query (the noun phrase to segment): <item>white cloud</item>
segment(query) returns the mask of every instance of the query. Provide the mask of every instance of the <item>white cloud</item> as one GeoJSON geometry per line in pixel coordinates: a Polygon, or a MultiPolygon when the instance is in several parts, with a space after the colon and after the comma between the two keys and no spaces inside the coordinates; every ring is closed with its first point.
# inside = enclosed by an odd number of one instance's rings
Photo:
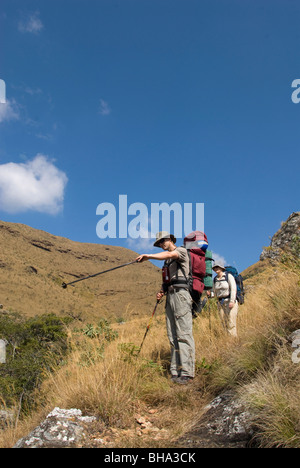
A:
{"type": "Polygon", "coordinates": [[[149,223],[151,223],[151,217],[148,216],[148,212],[147,208],[144,213],[138,209],[137,209],[136,216],[129,224],[128,229],[129,236],[127,239],[127,243],[128,247],[135,251],[143,253],[147,253],[154,249],[153,244],[155,240],[155,235],[152,234],[149,229],[149,223]],[[132,221],[135,224],[131,225],[132,221]],[[139,236],[136,239],[135,236],[139,236]],[[133,237],[130,236],[132,233],[133,237]]]}
{"type": "Polygon", "coordinates": [[[225,266],[226,264],[227,266],[227,262],[225,258],[217,253],[212,251],[212,256],[214,260],[215,265],[217,263],[218,263],[225,266]]]}
{"type": "Polygon", "coordinates": [[[65,173],[57,168],[45,155],[37,154],[34,159],[25,163],[9,163],[0,165],[0,210],[12,213],[17,213],[31,210],[54,215],[59,213],[63,209],[64,191],[68,180],[65,173]]]}
{"type": "Polygon", "coordinates": [[[29,15],[25,18],[19,22],[18,27],[19,31],[23,33],[28,33],[37,34],[42,30],[44,26],[42,22],[39,17],[39,12],[36,12],[29,15]]]}
{"type": "MultiPolygon", "coordinates": [[[[153,243],[156,240],[150,237],[140,237],[136,239],[128,238],[127,241],[128,247],[135,251],[143,253],[149,253],[149,251],[153,250],[153,243]]],[[[148,235],[145,232],[144,236],[148,235]]]]}
{"type": "Polygon", "coordinates": [[[99,112],[101,115],[109,115],[111,113],[111,109],[108,104],[107,102],[102,99],[100,99],[100,103],[99,112]]]}
{"type": "Polygon", "coordinates": [[[6,100],[6,103],[0,103],[0,123],[7,121],[16,120],[18,120],[20,117],[19,109],[17,103],[13,100],[6,100]]]}
{"type": "Polygon", "coordinates": [[[25,86],[24,89],[25,93],[26,93],[32,96],[36,95],[40,95],[44,93],[43,92],[40,88],[32,88],[28,86],[25,86]]]}

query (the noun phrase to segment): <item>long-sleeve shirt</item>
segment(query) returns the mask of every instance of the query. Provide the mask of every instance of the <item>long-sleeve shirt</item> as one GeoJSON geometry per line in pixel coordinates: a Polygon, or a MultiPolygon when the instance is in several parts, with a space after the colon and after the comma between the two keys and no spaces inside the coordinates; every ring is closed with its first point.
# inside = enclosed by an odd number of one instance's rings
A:
{"type": "Polygon", "coordinates": [[[226,281],[226,276],[225,271],[220,280],[217,276],[214,281],[214,290],[215,296],[219,299],[226,298],[230,299],[230,302],[236,302],[237,290],[236,282],[233,276],[229,273],[227,273],[228,277],[228,281],[226,281]]]}

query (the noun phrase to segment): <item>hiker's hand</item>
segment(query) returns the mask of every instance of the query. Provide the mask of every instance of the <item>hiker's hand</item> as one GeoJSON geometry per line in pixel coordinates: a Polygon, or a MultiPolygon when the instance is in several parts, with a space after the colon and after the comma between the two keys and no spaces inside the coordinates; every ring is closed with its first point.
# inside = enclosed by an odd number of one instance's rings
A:
{"type": "Polygon", "coordinates": [[[149,258],[150,257],[146,254],[143,254],[139,256],[136,258],[137,263],[138,262],[143,262],[148,260],[149,258]]]}
{"type": "Polygon", "coordinates": [[[234,302],[230,302],[229,304],[229,308],[232,309],[234,307],[235,303],[234,302]]]}
{"type": "Polygon", "coordinates": [[[159,291],[156,295],[156,297],[158,301],[161,300],[164,295],[165,294],[161,291],[159,291]]]}

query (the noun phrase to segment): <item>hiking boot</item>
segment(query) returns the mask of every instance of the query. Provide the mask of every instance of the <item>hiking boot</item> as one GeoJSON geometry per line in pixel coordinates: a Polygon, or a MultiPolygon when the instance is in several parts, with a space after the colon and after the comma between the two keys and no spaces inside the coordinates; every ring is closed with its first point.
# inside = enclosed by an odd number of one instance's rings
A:
{"type": "Polygon", "coordinates": [[[180,376],[182,377],[178,377],[175,381],[177,384],[186,385],[193,380],[193,378],[189,376],[180,376]]]}
{"type": "Polygon", "coordinates": [[[171,375],[171,380],[172,382],[176,382],[177,378],[178,380],[178,375],[171,375]]]}

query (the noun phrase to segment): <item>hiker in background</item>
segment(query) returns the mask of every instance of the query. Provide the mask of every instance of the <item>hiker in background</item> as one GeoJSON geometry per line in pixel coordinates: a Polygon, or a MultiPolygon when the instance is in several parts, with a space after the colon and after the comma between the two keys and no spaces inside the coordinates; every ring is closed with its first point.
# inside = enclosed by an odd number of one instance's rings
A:
{"type": "Polygon", "coordinates": [[[164,252],[149,255],[145,254],[139,256],[136,260],[140,262],[146,261],[151,259],[156,260],[164,260],[163,275],[163,285],[161,290],[157,294],[157,300],[160,300],[166,293],[166,317],[167,333],[171,347],[171,363],[170,368],[172,381],[180,384],[186,384],[194,378],[195,370],[195,347],[193,335],[192,302],[187,279],[189,275],[189,261],[187,250],[183,247],[176,247],[176,238],[171,234],[165,231],[157,233],[154,246],[162,248],[164,252]]]}
{"type": "Polygon", "coordinates": [[[216,263],[213,268],[217,276],[214,279],[214,293],[218,300],[218,305],[220,317],[225,328],[230,335],[237,338],[237,322],[238,310],[237,291],[237,287],[236,282],[232,274],[228,273],[223,265],[216,263]]]}

